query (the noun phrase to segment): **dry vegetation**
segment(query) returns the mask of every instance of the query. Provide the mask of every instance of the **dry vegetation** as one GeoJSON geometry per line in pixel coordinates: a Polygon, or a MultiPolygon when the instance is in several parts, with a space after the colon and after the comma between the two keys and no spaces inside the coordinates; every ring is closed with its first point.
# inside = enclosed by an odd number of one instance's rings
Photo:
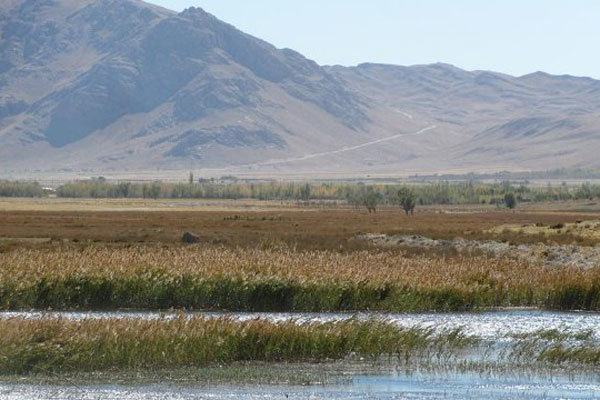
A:
{"type": "Polygon", "coordinates": [[[525,234],[518,230],[492,231],[496,227],[508,224],[517,226],[571,224],[594,217],[581,213],[481,211],[443,213],[430,209],[422,210],[413,217],[404,216],[396,209],[384,209],[376,214],[342,208],[321,209],[298,207],[292,210],[243,212],[239,210],[150,212],[0,211],[0,307],[7,309],[104,309],[127,308],[157,309],[180,308],[226,310],[454,310],[501,306],[534,306],[558,309],[600,309],[600,273],[596,267],[585,271],[567,267],[549,268],[523,261],[489,258],[482,254],[462,254],[445,249],[384,249],[355,238],[359,233],[417,234],[438,239],[461,237],[471,240],[490,239],[519,243],[542,242],[595,245],[598,238],[594,236],[583,237],[566,231],[559,235],[525,234]],[[195,232],[203,243],[195,246],[184,246],[180,243],[182,232],[195,232]]]}
{"type": "Polygon", "coordinates": [[[179,211],[114,211],[52,211],[53,205],[45,206],[43,211],[0,211],[0,238],[43,238],[84,242],[88,241],[100,243],[137,243],[141,242],[167,244],[178,243],[183,232],[190,231],[200,236],[205,243],[216,243],[234,247],[255,247],[265,242],[281,241],[300,249],[349,250],[362,247],[351,239],[361,233],[414,234],[438,239],[461,237],[469,239],[484,239],[507,240],[515,243],[545,241],[554,241],[567,244],[576,243],[587,245],[598,243],[598,239],[584,238],[566,233],[551,238],[540,235],[523,235],[518,232],[509,231],[497,233],[486,231],[503,224],[521,225],[538,223],[547,226],[597,218],[597,214],[549,212],[515,212],[465,209],[440,213],[439,209],[421,209],[412,217],[407,217],[398,209],[383,209],[374,214],[369,214],[365,211],[343,208],[312,208],[298,207],[286,210],[244,211],[245,204],[239,204],[230,210],[198,208],[184,208],[179,211]]]}
{"type": "MultiPolygon", "coordinates": [[[[418,235],[439,239],[462,237],[469,240],[495,239],[517,244],[542,242],[596,246],[599,237],[567,229],[551,235],[504,227],[579,225],[577,221],[596,220],[598,214],[552,211],[507,212],[483,208],[443,209],[422,208],[412,217],[403,216],[398,209],[381,209],[377,214],[328,204],[317,208],[287,204],[234,202],[196,209],[197,203],[148,203],[152,212],[131,209],[98,211],[105,203],[94,202],[95,211],[53,210],[54,200],[45,199],[38,209],[0,211],[0,308],[5,310],[54,309],[107,310],[123,308],[266,311],[317,311],[378,310],[382,311],[469,310],[492,307],[527,306],[554,309],[600,310],[600,268],[550,267],[521,260],[488,257],[483,253],[464,253],[438,249],[386,248],[355,238],[362,233],[418,235]],[[190,231],[199,236],[201,243],[189,246],[181,244],[182,233],[190,231]],[[172,205],[177,211],[164,211],[172,205]]],[[[8,319],[0,322],[0,374],[83,370],[175,368],[241,361],[317,361],[358,356],[406,355],[417,349],[447,349],[468,344],[470,340],[455,332],[436,337],[429,331],[403,330],[376,321],[302,325],[181,318],[173,321],[80,321],[8,319]]],[[[587,344],[576,353],[559,343],[550,354],[545,345],[535,349],[540,360],[572,360],[597,364],[598,353],[587,344]]]]}
{"type": "Polygon", "coordinates": [[[579,220],[573,223],[560,223],[552,225],[545,225],[541,223],[518,225],[511,224],[501,225],[490,230],[490,232],[498,234],[506,231],[523,235],[529,235],[546,236],[556,238],[565,235],[582,239],[600,240],[600,220],[579,220]]]}
{"type": "Polygon", "coordinates": [[[94,247],[53,249],[15,250],[0,255],[0,306],[6,309],[74,309],[108,309],[121,308],[164,309],[173,308],[264,311],[273,310],[299,311],[374,310],[404,311],[415,310],[455,310],[501,306],[535,306],[563,309],[600,309],[600,273],[598,269],[583,270],[571,267],[551,268],[502,259],[457,256],[450,259],[415,256],[408,258],[399,253],[380,251],[356,251],[348,253],[333,251],[300,251],[284,247],[271,249],[230,249],[223,247],[164,247],[152,245],[139,245],[128,247],[94,247]]]}

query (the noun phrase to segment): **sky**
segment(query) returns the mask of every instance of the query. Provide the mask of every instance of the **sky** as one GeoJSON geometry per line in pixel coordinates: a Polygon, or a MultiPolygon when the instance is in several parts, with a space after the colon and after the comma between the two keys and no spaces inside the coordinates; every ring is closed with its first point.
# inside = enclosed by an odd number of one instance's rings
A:
{"type": "Polygon", "coordinates": [[[161,0],[148,1],[179,12],[190,6],[198,6],[245,32],[265,40],[280,48],[291,48],[324,65],[340,64],[349,66],[369,62],[409,65],[442,62],[449,63],[468,70],[492,70],[518,76],[537,71],[600,78],[600,0],[161,0]]]}

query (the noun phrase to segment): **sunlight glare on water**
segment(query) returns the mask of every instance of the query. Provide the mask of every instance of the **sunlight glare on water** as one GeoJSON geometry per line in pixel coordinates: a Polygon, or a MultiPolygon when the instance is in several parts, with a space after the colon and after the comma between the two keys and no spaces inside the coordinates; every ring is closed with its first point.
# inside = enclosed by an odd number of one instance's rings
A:
{"type": "Polygon", "coordinates": [[[503,400],[508,399],[595,399],[600,391],[600,385],[592,379],[571,380],[564,378],[525,378],[501,376],[483,377],[472,374],[429,374],[425,373],[409,374],[402,374],[387,376],[356,376],[349,385],[308,387],[286,386],[245,386],[238,388],[232,385],[209,388],[185,388],[159,384],[147,387],[87,386],[80,387],[40,386],[18,385],[0,386],[0,397],[5,400],[80,400],[177,400],[200,399],[322,399],[410,399],[418,400],[469,399],[503,400]]]}

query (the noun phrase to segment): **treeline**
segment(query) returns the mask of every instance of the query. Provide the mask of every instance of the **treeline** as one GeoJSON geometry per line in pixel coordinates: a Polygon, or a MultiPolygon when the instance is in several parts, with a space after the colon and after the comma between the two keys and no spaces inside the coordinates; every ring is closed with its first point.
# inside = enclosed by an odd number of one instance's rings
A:
{"type": "Polygon", "coordinates": [[[58,197],[75,198],[151,198],[156,199],[160,198],[167,199],[239,199],[243,198],[265,200],[300,200],[323,199],[336,199],[340,197],[324,186],[305,184],[283,183],[270,182],[266,183],[168,183],[161,182],[145,183],[112,183],[97,181],[79,181],[62,185],[57,190],[58,197]]]}
{"type": "Polygon", "coordinates": [[[41,197],[44,195],[44,191],[42,187],[36,182],[24,182],[4,181],[0,181],[0,197],[41,197]]]}
{"type": "Polygon", "coordinates": [[[430,175],[416,175],[408,177],[410,182],[454,181],[481,181],[485,180],[506,181],[521,181],[538,180],[559,179],[563,180],[576,179],[600,179],[600,170],[596,169],[563,169],[565,168],[542,171],[518,172],[511,172],[507,171],[494,173],[481,173],[430,175]]]}
{"type": "MultiPolygon", "coordinates": [[[[286,183],[280,182],[244,183],[166,183],[162,182],[146,183],[113,183],[98,181],[79,181],[62,185],[57,190],[57,196],[68,198],[131,198],[196,199],[229,199],[292,200],[305,201],[314,200],[333,200],[346,201],[350,204],[363,205],[365,197],[375,197],[377,204],[395,204],[399,190],[409,187],[421,205],[432,204],[460,204],[477,203],[495,198],[501,199],[506,192],[515,190],[514,188],[499,185],[479,184],[458,184],[445,183],[413,185],[382,184],[370,185],[359,183],[286,183]]],[[[527,188],[517,188],[516,191],[525,191],[527,188]]]]}
{"type": "Polygon", "coordinates": [[[495,204],[502,204],[506,194],[513,193],[519,202],[533,202],[581,199],[600,199],[600,185],[585,184],[578,186],[557,185],[544,187],[533,187],[522,184],[514,185],[508,182],[491,184],[474,182],[458,183],[441,182],[437,183],[404,185],[398,184],[386,184],[368,185],[360,183],[298,183],[270,182],[254,183],[242,182],[225,184],[221,183],[114,183],[94,181],[78,181],[63,185],[57,189],[57,196],[69,198],[131,198],[196,199],[242,199],[307,201],[312,200],[329,200],[346,201],[351,205],[363,206],[366,198],[375,198],[376,204],[397,205],[399,192],[408,188],[419,205],[495,204]]]}
{"type": "MultiPolygon", "coordinates": [[[[398,205],[400,192],[414,200],[417,205],[504,204],[506,194],[512,193],[518,202],[535,202],[565,200],[600,199],[600,185],[586,183],[578,186],[560,185],[548,185],[544,187],[534,187],[523,184],[516,185],[509,182],[499,183],[479,183],[475,182],[455,183],[446,182],[411,184],[370,184],[340,182],[328,183],[258,182],[244,182],[222,183],[213,182],[191,183],[167,183],[163,182],[137,183],[128,182],[114,183],[96,180],[77,181],[64,184],[55,191],[56,196],[64,198],[133,198],[162,199],[244,199],[306,201],[344,201],[351,205],[362,206],[366,203],[378,205],[398,205]]],[[[40,197],[44,195],[44,189],[36,182],[11,182],[1,181],[0,186],[0,197],[40,197]]]]}

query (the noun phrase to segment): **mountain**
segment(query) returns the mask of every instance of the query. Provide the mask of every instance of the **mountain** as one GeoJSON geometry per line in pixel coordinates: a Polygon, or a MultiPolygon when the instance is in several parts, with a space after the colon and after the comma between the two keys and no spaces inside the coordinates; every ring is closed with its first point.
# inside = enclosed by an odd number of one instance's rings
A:
{"type": "Polygon", "coordinates": [[[437,133],[462,132],[464,139],[444,149],[449,156],[449,166],[476,170],[492,166],[514,169],[550,169],[558,167],[597,167],[600,162],[594,154],[600,149],[600,81],[570,76],[554,76],[540,72],[520,77],[485,71],[468,72],[446,64],[441,64],[406,67],[370,64],[364,64],[353,68],[333,67],[331,72],[346,81],[351,89],[359,92],[370,99],[370,103],[385,104],[403,111],[427,116],[438,126],[437,133]]]}
{"type": "Polygon", "coordinates": [[[406,171],[427,171],[517,169],[544,169],[560,167],[598,167],[600,162],[595,153],[600,147],[600,82],[592,79],[539,73],[518,77],[485,71],[467,71],[445,64],[406,67],[372,64],[353,67],[321,66],[290,49],[280,49],[242,32],[196,7],[178,13],[135,0],[4,0],[0,5],[0,169],[4,174],[40,171],[91,171],[104,172],[202,169],[206,171],[276,175],[280,174],[379,173],[401,174],[406,171]]]}

